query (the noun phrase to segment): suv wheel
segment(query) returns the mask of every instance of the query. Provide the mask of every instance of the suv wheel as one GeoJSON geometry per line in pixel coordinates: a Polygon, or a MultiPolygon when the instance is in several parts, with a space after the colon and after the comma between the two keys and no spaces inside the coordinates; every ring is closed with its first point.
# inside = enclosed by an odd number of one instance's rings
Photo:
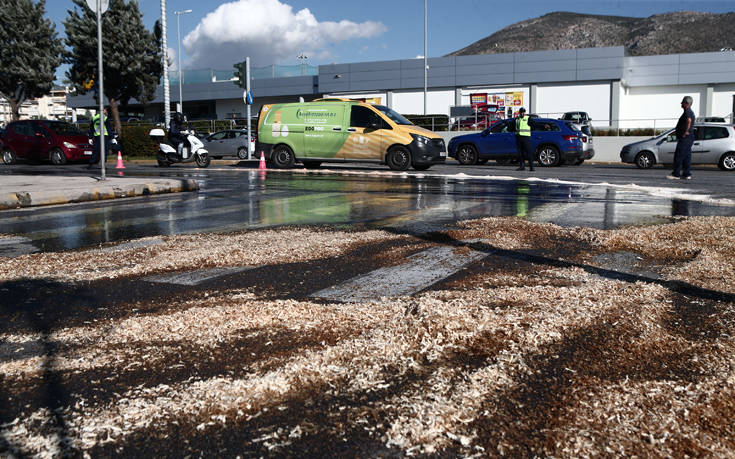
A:
{"type": "Polygon", "coordinates": [[[458,162],[463,165],[473,165],[477,163],[478,156],[477,151],[472,145],[466,144],[460,146],[457,150],[456,154],[458,162]]]}
{"type": "Polygon", "coordinates": [[[539,149],[537,155],[539,164],[545,167],[550,167],[557,166],[560,162],[560,155],[558,150],[554,146],[546,145],[539,149]]]}

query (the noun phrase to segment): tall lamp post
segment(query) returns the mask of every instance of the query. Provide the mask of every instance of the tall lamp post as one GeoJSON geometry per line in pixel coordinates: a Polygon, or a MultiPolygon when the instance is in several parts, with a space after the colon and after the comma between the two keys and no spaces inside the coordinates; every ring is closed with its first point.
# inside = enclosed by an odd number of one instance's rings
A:
{"type": "Polygon", "coordinates": [[[297,57],[301,62],[301,76],[306,75],[306,66],[305,62],[308,57],[302,51],[297,57]]]}
{"type": "Polygon", "coordinates": [[[181,50],[180,27],[180,15],[191,13],[192,12],[191,8],[186,10],[178,11],[173,11],[177,16],[177,30],[178,52],[178,62],[179,84],[179,110],[183,115],[183,104],[182,81],[181,56],[181,50]]]}
{"type": "Polygon", "coordinates": [[[427,113],[427,86],[428,74],[427,76],[428,68],[427,57],[428,51],[428,0],[425,0],[424,29],[424,115],[428,114],[427,113]]]}
{"type": "Polygon", "coordinates": [[[161,51],[162,53],[163,80],[164,92],[164,114],[165,126],[168,127],[170,120],[170,95],[168,73],[167,31],[166,12],[166,5],[165,0],[160,0],[161,10],[162,41],[161,51]]]}

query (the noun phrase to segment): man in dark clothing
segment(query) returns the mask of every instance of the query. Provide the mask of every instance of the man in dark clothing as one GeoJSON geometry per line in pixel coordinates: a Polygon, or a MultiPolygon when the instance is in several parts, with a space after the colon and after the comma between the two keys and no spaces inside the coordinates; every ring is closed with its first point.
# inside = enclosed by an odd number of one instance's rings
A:
{"type": "Polygon", "coordinates": [[[695,116],[691,108],[693,100],[691,96],[685,96],[681,103],[683,112],[678,121],[675,131],[677,140],[677,144],[674,156],[674,168],[671,175],[666,177],[670,179],[691,179],[691,173],[690,168],[691,164],[692,146],[695,140],[694,129],[695,116]]]}
{"type": "Polygon", "coordinates": [[[169,127],[168,137],[172,144],[177,147],[177,151],[180,155],[182,152],[182,148],[186,140],[186,135],[181,132],[181,131],[185,130],[183,114],[177,112],[172,115],[170,122],[169,127]]]}
{"type": "Polygon", "coordinates": [[[105,151],[110,152],[110,144],[112,129],[110,125],[110,120],[108,116],[108,110],[105,106],[103,110],[103,115],[97,114],[92,118],[92,123],[90,124],[89,135],[93,141],[93,152],[87,167],[89,169],[100,160],[101,154],[101,134],[104,128],[105,146],[105,151]]]}

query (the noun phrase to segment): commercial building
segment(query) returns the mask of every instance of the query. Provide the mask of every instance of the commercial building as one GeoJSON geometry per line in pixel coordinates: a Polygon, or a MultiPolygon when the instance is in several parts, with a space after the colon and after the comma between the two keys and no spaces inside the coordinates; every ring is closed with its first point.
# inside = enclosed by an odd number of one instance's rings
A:
{"type": "MultiPolygon", "coordinates": [[[[680,114],[679,102],[685,94],[694,98],[693,108],[699,117],[712,116],[732,117],[735,88],[735,51],[651,56],[629,56],[623,47],[577,49],[444,57],[428,59],[427,113],[449,115],[451,106],[471,105],[471,99],[485,97],[498,103],[502,99],[504,108],[526,106],[530,112],[545,116],[555,117],[566,111],[587,111],[596,127],[630,128],[641,127],[664,127],[673,125],[680,114]]],[[[424,114],[424,78],[423,59],[320,65],[316,74],[281,77],[261,72],[253,78],[251,87],[255,97],[253,113],[257,114],[262,104],[332,96],[367,99],[384,104],[403,114],[424,114]]],[[[245,111],[241,89],[226,78],[219,80],[216,75],[229,74],[225,71],[210,72],[208,81],[184,83],[183,88],[185,111],[189,117],[240,118],[245,111]]],[[[153,101],[148,107],[140,107],[150,119],[157,118],[163,110],[163,92],[160,86],[153,101]]],[[[90,95],[69,97],[70,107],[94,108],[96,103],[90,95]]],[[[175,92],[172,88],[172,109],[175,109],[175,92]]]]}

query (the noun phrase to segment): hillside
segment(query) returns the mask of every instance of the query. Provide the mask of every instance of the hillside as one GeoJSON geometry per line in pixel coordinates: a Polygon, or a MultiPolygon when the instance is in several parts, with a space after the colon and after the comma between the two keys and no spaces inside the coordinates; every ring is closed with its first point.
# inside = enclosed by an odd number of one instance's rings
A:
{"type": "Polygon", "coordinates": [[[516,23],[505,28],[464,48],[449,54],[450,56],[583,48],[615,46],[625,46],[631,55],[652,55],[719,51],[723,48],[735,48],[735,13],[718,14],[684,11],[650,16],[646,18],[592,15],[566,12],[555,12],[536,18],[516,23]]]}

